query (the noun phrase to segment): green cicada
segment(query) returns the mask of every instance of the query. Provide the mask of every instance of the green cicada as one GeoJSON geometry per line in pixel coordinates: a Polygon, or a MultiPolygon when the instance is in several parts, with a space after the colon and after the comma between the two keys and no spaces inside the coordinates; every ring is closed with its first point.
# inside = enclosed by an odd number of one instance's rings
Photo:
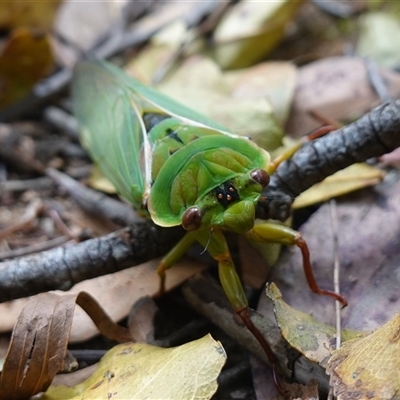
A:
{"type": "Polygon", "coordinates": [[[269,184],[269,175],[273,173],[281,160],[289,157],[296,149],[289,151],[277,161],[271,163],[269,154],[249,139],[235,135],[216,123],[133,79],[111,64],[101,61],[82,62],[75,68],[73,80],[73,107],[80,126],[82,142],[107,178],[113,183],[120,194],[159,225],[167,227],[181,225],[188,232],[174,248],[165,256],[158,269],[161,280],[161,292],[164,288],[165,271],[175,263],[195,241],[200,242],[218,263],[221,283],[230,303],[266,351],[270,361],[274,360],[267,342],[254,326],[248,316],[248,304],[240,281],[235,269],[223,232],[226,230],[244,234],[251,240],[262,242],[273,242],[299,246],[303,254],[304,268],[311,289],[317,293],[330,295],[345,303],[345,299],[336,293],[320,289],[313,276],[307,246],[298,232],[284,226],[267,222],[255,225],[255,208],[263,190],[269,184]]]}

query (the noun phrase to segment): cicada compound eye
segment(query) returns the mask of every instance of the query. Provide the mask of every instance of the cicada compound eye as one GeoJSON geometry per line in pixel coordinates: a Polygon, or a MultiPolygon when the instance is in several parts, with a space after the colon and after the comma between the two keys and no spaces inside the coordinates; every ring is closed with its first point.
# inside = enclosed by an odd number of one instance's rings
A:
{"type": "Polygon", "coordinates": [[[201,212],[199,208],[194,206],[187,209],[182,216],[181,222],[184,229],[188,231],[198,230],[201,226],[202,218],[201,212]]]}
{"type": "Polygon", "coordinates": [[[270,177],[268,173],[264,170],[262,169],[256,169],[250,172],[250,176],[254,181],[258,183],[264,188],[268,185],[270,181],[270,177]]]}

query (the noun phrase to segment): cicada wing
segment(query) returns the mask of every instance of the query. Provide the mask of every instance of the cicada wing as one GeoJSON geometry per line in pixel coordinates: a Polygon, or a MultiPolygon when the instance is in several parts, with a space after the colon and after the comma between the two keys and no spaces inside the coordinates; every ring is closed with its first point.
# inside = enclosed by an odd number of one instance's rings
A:
{"type": "Polygon", "coordinates": [[[150,161],[146,159],[145,150],[149,147],[145,130],[142,120],[143,109],[140,97],[130,88],[126,86],[121,78],[122,73],[117,69],[110,70],[104,67],[101,61],[79,63],[74,70],[72,88],[73,108],[79,124],[81,133],[81,139],[83,144],[106,177],[112,182],[120,194],[138,208],[141,206],[146,188],[151,183],[146,181],[150,175],[149,166],[150,161]]]}
{"type": "Polygon", "coordinates": [[[148,108],[152,108],[178,119],[185,123],[212,128],[229,135],[237,137],[231,134],[228,129],[214,121],[176,101],[162,94],[154,89],[143,84],[137,80],[123,73],[115,66],[107,62],[102,61],[102,64],[112,73],[119,73],[121,80],[123,80],[125,86],[129,88],[136,93],[142,98],[143,102],[147,104],[148,108]]]}

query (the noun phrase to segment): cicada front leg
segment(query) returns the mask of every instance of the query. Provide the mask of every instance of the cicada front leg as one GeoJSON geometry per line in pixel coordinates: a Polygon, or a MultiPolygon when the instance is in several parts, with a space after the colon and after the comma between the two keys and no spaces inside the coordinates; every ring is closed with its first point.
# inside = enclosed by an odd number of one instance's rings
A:
{"type": "Polygon", "coordinates": [[[243,287],[232,260],[226,240],[222,232],[218,229],[214,229],[210,239],[210,232],[203,231],[201,232],[196,232],[196,238],[203,246],[207,246],[207,250],[210,254],[218,263],[219,278],[224,291],[236,314],[240,317],[244,324],[254,336],[265,352],[268,358],[270,364],[273,370],[273,376],[275,384],[278,390],[283,394],[283,390],[278,380],[277,370],[278,368],[278,361],[267,340],[259,330],[253,323],[250,317],[248,303],[243,287]]]}
{"type": "Polygon", "coordinates": [[[315,293],[330,296],[341,302],[343,307],[347,306],[347,300],[342,295],[330,290],[321,289],[318,285],[315,278],[310,260],[310,255],[307,244],[299,232],[285,226],[269,222],[254,225],[253,229],[245,234],[250,241],[263,242],[269,242],[287,245],[296,245],[301,250],[305,275],[310,289],[315,293]]]}
{"type": "Polygon", "coordinates": [[[153,296],[156,298],[161,296],[165,292],[165,288],[166,270],[170,268],[179,261],[191,246],[196,242],[196,238],[193,233],[186,233],[180,241],[171,249],[167,255],[163,257],[157,269],[157,272],[160,278],[160,283],[158,292],[153,296]]]}

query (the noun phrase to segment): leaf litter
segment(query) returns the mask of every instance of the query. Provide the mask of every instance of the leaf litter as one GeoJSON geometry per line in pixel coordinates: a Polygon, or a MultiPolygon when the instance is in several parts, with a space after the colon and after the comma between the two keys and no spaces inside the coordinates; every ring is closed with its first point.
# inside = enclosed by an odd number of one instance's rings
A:
{"type": "MultiPolygon", "coordinates": [[[[375,323],[367,323],[366,326],[373,326],[375,327],[379,325],[379,323],[383,323],[383,321],[386,317],[387,316],[385,313],[385,316],[381,317],[380,321],[377,315],[376,318],[377,316],[376,320],[378,320],[373,322],[375,323]]],[[[321,101],[321,97],[314,92],[315,93],[311,96],[313,97],[319,101],[321,101]]],[[[350,275],[350,279],[352,279],[352,280],[353,285],[355,281],[356,285],[358,283],[358,279],[355,279],[354,276],[350,275]]],[[[391,295],[390,298],[390,302],[392,302],[396,303],[395,295],[391,295]]],[[[370,282],[366,282],[363,288],[365,290],[369,287],[368,285],[372,282],[368,281],[370,282]]],[[[306,286],[300,286],[303,288],[302,292],[303,294],[308,290],[306,286]]],[[[314,254],[319,254],[317,253],[321,250],[318,249],[312,253],[312,256],[315,257],[314,254]]],[[[358,226],[362,226],[363,222],[362,217],[359,221],[358,226]]],[[[392,87],[390,88],[395,88],[395,90],[397,90],[398,86],[393,85],[389,85],[392,87]]],[[[288,111],[285,111],[285,106],[284,104],[283,110],[284,110],[282,114],[283,115],[288,111]]],[[[332,68],[332,65],[334,64],[330,64],[329,63],[328,68],[332,68]]],[[[315,302],[314,301],[314,305],[310,305],[310,309],[315,306],[315,302]]],[[[384,266],[386,267],[386,258],[385,261],[383,261],[384,266]]],[[[389,273],[387,277],[386,275],[385,277],[387,281],[389,278],[389,273]]],[[[369,279],[371,280],[372,279],[370,275],[369,275],[367,280],[369,279]]],[[[332,113],[328,113],[328,115],[332,116],[333,115],[335,117],[332,113]]],[[[300,102],[297,102],[297,104],[301,104],[302,103],[300,99],[300,102]]],[[[372,100],[371,101],[368,97],[369,104],[370,104],[372,100]]],[[[377,282],[381,281],[379,276],[379,279],[375,282],[377,282]]],[[[351,67],[347,70],[349,71],[353,68],[351,67]]],[[[324,222],[322,222],[321,223],[324,227],[324,222]]],[[[370,306],[369,304],[367,308],[371,308],[370,306]]],[[[327,242],[327,238],[325,237],[324,238],[327,242]]],[[[370,106],[364,106],[367,108],[370,106]]],[[[298,128],[301,125],[297,125],[298,128]]],[[[369,212],[364,210],[366,214],[367,212],[369,212]]],[[[389,260],[389,266],[391,265],[389,260]]],[[[318,298],[318,302],[320,299],[321,298],[318,298]]],[[[308,132],[308,130],[304,130],[307,132],[308,132]]],[[[290,282],[290,277],[288,279],[290,282]]],[[[385,279],[382,280],[385,282],[385,279]]],[[[379,286],[378,283],[376,286],[379,286]]],[[[319,107],[319,103],[317,106],[319,107]]],[[[365,327],[364,325],[363,330],[365,327]]],[[[355,59],[351,60],[354,61],[354,60],[355,59]]],[[[290,88],[289,92],[291,90],[290,88]]],[[[337,102],[340,103],[340,101],[337,102]]],[[[389,244],[388,247],[390,247],[389,244]]],[[[356,317],[353,318],[356,319],[356,317]]],[[[345,240],[347,239],[346,237],[345,240]]],[[[375,286],[374,288],[375,291],[375,286]]],[[[354,305],[354,300],[353,303],[354,305]]]]}
{"type": "Polygon", "coordinates": [[[4,363],[0,378],[0,399],[9,400],[25,399],[47,389],[55,375],[63,368],[73,315],[76,303],[80,305],[90,316],[103,334],[110,339],[123,342],[130,340],[131,336],[128,330],[114,323],[92,297],[83,291],[73,295],[59,295],[52,293],[45,293],[37,296],[27,303],[22,311],[14,328],[9,348],[4,363]]]}
{"type": "MultiPolygon", "coordinates": [[[[399,299],[400,280],[397,272],[400,256],[397,238],[400,219],[400,181],[397,173],[391,173],[384,182],[375,187],[337,200],[339,236],[339,258],[341,267],[340,292],[346,296],[350,306],[341,311],[342,327],[365,335],[376,329],[395,316],[400,306],[399,299]]],[[[296,249],[287,249],[277,264],[272,270],[268,280],[277,284],[287,303],[296,307],[297,311],[291,316],[275,310],[282,333],[290,343],[314,362],[325,364],[334,348],[335,339],[334,328],[335,315],[333,302],[311,292],[305,280],[300,257],[296,249]],[[291,325],[302,326],[300,337],[296,334],[297,329],[291,325]],[[318,320],[307,328],[313,319],[318,320]]],[[[317,281],[321,287],[330,289],[332,284],[333,264],[333,242],[330,224],[329,203],[319,208],[302,227],[301,231],[310,248],[312,262],[317,281]]],[[[364,339],[354,339],[352,343],[362,340],[365,346],[369,346],[369,354],[359,355],[357,362],[360,366],[370,364],[369,358],[375,358],[383,369],[386,362],[392,362],[390,357],[387,361],[381,346],[385,347],[385,338],[379,334],[374,338],[367,335],[364,339]]],[[[376,387],[377,391],[386,385],[391,388],[396,386],[396,377],[387,372],[386,376],[380,375],[382,381],[376,387]]],[[[261,296],[258,310],[263,313],[272,317],[273,312],[271,303],[261,296]]],[[[353,390],[347,374],[338,369],[339,380],[347,379],[346,383],[340,386],[343,391],[343,399],[347,399],[344,387],[353,390]]],[[[394,359],[400,359],[400,350],[395,346],[390,349],[394,359]]],[[[363,383],[372,390],[373,386],[368,386],[364,375],[363,383]]],[[[275,300],[275,308],[280,304],[275,300]]],[[[276,300],[281,296],[274,295],[276,300]]],[[[354,350],[354,358],[358,352],[354,350]]],[[[391,398],[377,396],[376,398],[391,398]]]]}
{"type": "Polygon", "coordinates": [[[217,388],[217,378],[226,360],[226,354],[220,342],[213,340],[210,334],[202,338],[174,348],[162,348],[142,343],[131,343],[119,345],[107,352],[98,365],[97,370],[85,381],[73,387],[57,386],[51,387],[41,400],[56,400],[60,399],[71,400],[87,400],[95,398],[130,399],[146,398],[193,399],[205,400],[211,398],[217,388]]]}

